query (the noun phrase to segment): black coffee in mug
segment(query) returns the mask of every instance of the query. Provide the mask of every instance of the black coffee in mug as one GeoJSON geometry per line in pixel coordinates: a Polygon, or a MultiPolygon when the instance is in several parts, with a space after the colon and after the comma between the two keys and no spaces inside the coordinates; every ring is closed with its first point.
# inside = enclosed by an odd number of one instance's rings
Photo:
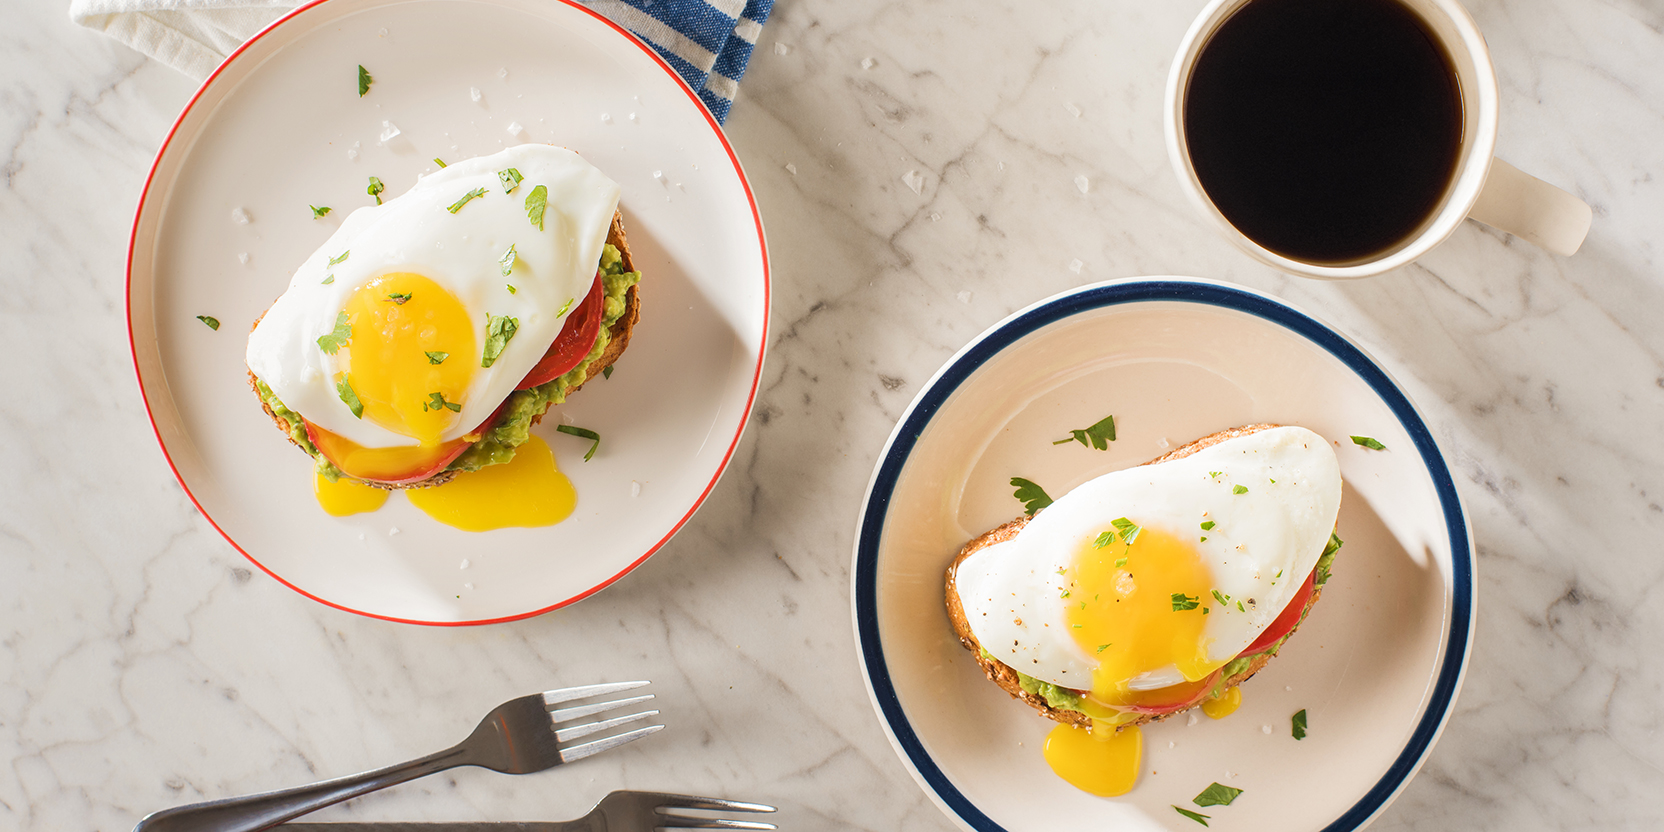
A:
{"type": "Polygon", "coordinates": [[[1415,236],[1439,207],[1456,171],[1463,131],[1462,101],[1452,60],[1424,20],[1398,0],[1251,0],[1213,31],[1196,61],[1185,94],[1183,131],[1195,175],[1210,200],[1233,226],[1260,246],[1291,259],[1320,264],[1343,264],[1370,259],[1415,236]]]}

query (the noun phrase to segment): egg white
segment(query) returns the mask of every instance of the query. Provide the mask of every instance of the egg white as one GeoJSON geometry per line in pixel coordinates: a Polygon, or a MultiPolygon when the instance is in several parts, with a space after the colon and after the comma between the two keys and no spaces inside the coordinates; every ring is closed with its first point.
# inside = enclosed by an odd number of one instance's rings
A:
{"type": "MultiPolygon", "coordinates": [[[[1251,644],[1284,609],[1315,566],[1334,528],[1341,498],[1341,477],[1334,452],[1320,435],[1301,427],[1280,427],[1224,441],[1182,459],[1116,471],[1083,484],[1038,513],[1014,538],[969,555],[957,568],[956,584],[972,634],[991,655],[1029,677],[1075,689],[1090,689],[1097,660],[1074,642],[1065,615],[1062,574],[1083,543],[1112,528],[1112,520],[1125,517],[1145,528],[1161,530],[1193,546],[1213,576],[1213,586],[1233,599],[1254,599],[1245,611],[1215,605],[1207,619],[1202,638],[1211,661],[1226,662],[1251,644]],[[1209,531],[1199,529],[1204,520],[1216,524],[1209,531]],[[1232,493],[1236,485],[1247,487],[1246,493],[1232,493]]],[[[1149,670],[1132,681],[1133,689],[1155,689],[1184,681],[1175,666],[1149,670]]]]}
{"type": "Polygon", "coordinates": [[[485,344],[487,315],[516,317],[519,329],[490,369],[475,367],[460,419],[439,438],[445,442],[467,433],[490,415],[541,358],[563,326],[562,306],[588,295],[620,192],[619,186],[572,151],[547,145],[526,144],[456,163],[420,179],[409,191],[378,206],[359,208],[297,269],[286,292],[272,305],[249,338],[246,364],[285,405],[318,426],[365,447],[415,446],[416,441],[354,416],[334,388],[337,358],[321,350],[316,339],[333,331],[338,314],[356,290],[379,276],[398,271],[423,275],[455,295],[474,321],[476,344],[485,344]],[[548,189],[542,231],[529,220],[524,201],[538,184],[548,189]],[[512,193],[505,193],[497,171],[515,167],[524,179],[512,193]],[[502,275],[499,261],[512,244],[518,257],[509,276],[502,275]],[[448,208],[476,187],[486,191],[451,214],[448,208]]]}

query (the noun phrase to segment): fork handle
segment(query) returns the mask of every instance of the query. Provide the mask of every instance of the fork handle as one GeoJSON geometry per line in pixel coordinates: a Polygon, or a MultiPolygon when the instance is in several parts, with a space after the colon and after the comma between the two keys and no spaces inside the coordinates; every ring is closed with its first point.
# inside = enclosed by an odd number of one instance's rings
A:
{"type": "Polygon", "coordinates": [[[288,789],[198,803],[161,810],[145,817],[134,827],[133,832],[257,832],[318,809],[406,781],[470,763],[463,744],[407,762],[358,774],[288,789]]]}

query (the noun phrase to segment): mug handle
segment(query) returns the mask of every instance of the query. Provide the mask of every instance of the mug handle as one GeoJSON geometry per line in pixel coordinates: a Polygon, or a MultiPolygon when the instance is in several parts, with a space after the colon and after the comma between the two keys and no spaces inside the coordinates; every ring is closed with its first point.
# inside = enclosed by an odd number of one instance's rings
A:
{"type": "Polygon", "coordinates": [[[1592,222],[1592,210],[1586,203],[1569,193],[1521,171],[1500,158],[1493,158],[1486,182],[1477,200],[1468,214],[1469,218],[1528,241],[1554,254],[1569,255],[1576,253],[1586,236],[1592,222]]]}

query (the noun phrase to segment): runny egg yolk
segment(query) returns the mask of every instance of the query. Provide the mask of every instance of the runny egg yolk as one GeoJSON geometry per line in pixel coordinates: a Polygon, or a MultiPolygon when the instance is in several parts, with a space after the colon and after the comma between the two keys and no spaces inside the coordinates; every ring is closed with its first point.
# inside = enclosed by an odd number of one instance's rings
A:
{"type": "Polygon", "coordinates": [[[458,298],[430,279],[415,273],[388,273],[369,282],[351,294],[342,311],[352,332],[337,357],[341,372],[336,381],[344,377],[363,406],[362,417],[394,433],[414,438],[421,446],[436,446],[442,434],[460,421],[482,422],[490,413],[469,413],[466,392],[480,361],[474,332],[477,327],[458,298]]]}
{"type": "Polygon", "coordinates": [[[378,510],[386,501],[389,493],[386,489],[375,488],[345,477],[332,482],[322,475],[314,473],[314,493],[321,507],[332,516],[341,517],[378,510]]]}
{"type": "Polygon", "coordinates": [[[1241,687],[1232,687],[1216,698],[1209,698],[1202,703],[1201,708],[1206,715],[1215,720],[1222,719],[1235,712],[1240,706],[1242,699],[1241,687]]]}
{"type": "Polygon", "coordinates": [[[1140,767],[1141,749],[1141,733],[1138,726],[1126,726],[1117,731],[1111,724],[1094,719],[1091,731],[1068,725],[1058,725],[1047,735],[1042,753],[1055,773],[1072,785],[1095,796],[1113,797],[1128,793],[1136,783],[1140,767]]]}
{"type": "Polygon", "coordinates": [[[556,524],[573,512],[577,495],[568,478],[558,470],[552,450],[540,437],[533,436],[517,448],[512,461],[460,474],[446,484],[406,491],[411,503],[438,522],[466,531],[483,531],[511,527],[538,527],[556,524]]]}
{"type": "Polygon", "coordinates": [[[1204,603],[1213,585],[1211,573],[1194,548],[1170,534],[1147,528],[1139,530],[1130,544],[1118,536],[1102,547],[1094,540],[1086,540],[1069,567],[1065,618],[1077,645],[1100,662],[1094,673],[1091,698],[1117,711],[1190,699],[1224,662],[1210,661],[1204,636],[1204,603]],[[1141,674],[1175,665],[1188,683],[1151,691],[1134,691],[1128,683],[1141,674]]]}

